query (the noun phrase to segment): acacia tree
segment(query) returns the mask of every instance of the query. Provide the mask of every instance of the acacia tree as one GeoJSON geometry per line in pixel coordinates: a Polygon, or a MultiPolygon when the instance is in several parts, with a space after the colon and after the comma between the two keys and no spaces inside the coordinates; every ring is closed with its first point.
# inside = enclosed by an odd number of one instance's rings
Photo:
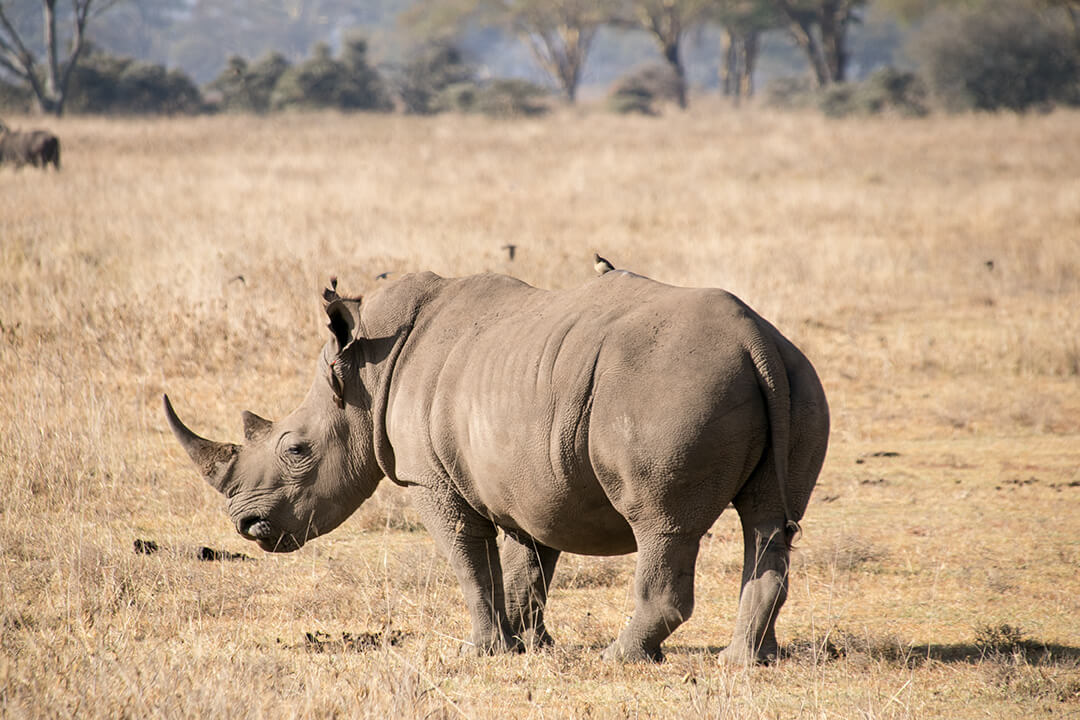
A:
{"type": "Polygon", "coordinates": [[[687,32],[706,18],[714,0],[625,0],[615,22],[620,25],[639,27],[651,34],[658,44],[662,55],[674,72],[677,80],[677,100],[680,108],[686,108],[688,103],[685,71],[681,53],[683,41],[687,32]]]}
{"type": "Polygon", "coordinates": [[[597,32],[603,24],[610,20],[617,0],[439,0],[432,3],[418,3],[403,15],[404,22],[414,34],[429,40],[445,41],[470,26],[498,27],[509,31],[525,44],[540,67],[555,83],[569,102],[575,101],[588,55],[597,32]]]}
{"type": "Polygon", "coordinates": [[[586,60],[596,34],[600,27],[610,19],[611,5],[601,0],[492,0],[495,6],[518,37],[527,44],[537,62],[558,84],[567,100],[574,103],[586,60]]]}
{"type": "Polygon", "coordinates": [[[868,0],[773,0],[776,6],[788,20],[790,28],[796,42],[807,55],[819,87],[846,81],[848,57],[847,34],[851,25],[858,21],[860,12],[868,0]]]}
{"type": "Polygon", "coordinates": [[[115,4],[117,0],[71,0],[71,36],[67,58],[60,62],[60,39],[57,32],[57,0],[41,0],[44,59],[40,58],[26,38],[25,31],[17,26],[10,13],[13,3],[9,0],[0,0],[0,67],[15,78],[29,86],[33,93],[38,110],[43,113],[62,114],[72,73],[85,46],[85,33],[88,21],[115,4]]]}
{"type": "Polygon", "coordinates": [[[752,96],[754,92],[753,75],[760,46],[760,37],[765,31],[782,26],[780,15],[770,0],[719,0],[710,15],[723,29],[720,74],[721,91],[726,96],[732,98],[737,106],[742,98],[752,96]]]}

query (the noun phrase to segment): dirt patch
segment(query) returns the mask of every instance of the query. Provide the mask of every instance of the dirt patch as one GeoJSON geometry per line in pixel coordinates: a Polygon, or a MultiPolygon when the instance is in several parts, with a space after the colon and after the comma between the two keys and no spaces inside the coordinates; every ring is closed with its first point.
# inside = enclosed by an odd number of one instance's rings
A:
{"type": "Polygon", "coordinates": [[[151,540],[135,539],[133,544],[135,553],[148,555],[156,553],[159,548],[158,544],[154,541],[151,540]]]}
{"type": "MultiPolygon", "coordinates": [[[[205,561],[251,561],[251,557],[244,554],[214,549],[206,546],[201,546],[192,553],[198,560],[205,561]]],[[[161,549],[156,541],[143,539],[135,539],[133,543],[133,549],[136,554],[153,555],[161,549]]]]}
{"type": "Polygon", "coordinates": [[[363,652],[379,648],[385,645],[398,646],[407,635],[403,632],[395,630],[353,633],[343,632],[338,637],[322,631],[304,632],[304,642],[294,647],[305,649],[310,652],[363,652]]]}
{"type": "Polygon", "coordinates": [[[894,451],[876,451],[855,459],[855,464],[864,464],[867,457],[872,458],[892,458],[899,457],[901,453],[894,451]]]}
{"type": "Polygon", "coordinates": [[[249,561],[253,558],[242,553],[237,553],[213,549],[202,545],[196,552],[196,556],[199,560],[206,561],[249,561]]]}

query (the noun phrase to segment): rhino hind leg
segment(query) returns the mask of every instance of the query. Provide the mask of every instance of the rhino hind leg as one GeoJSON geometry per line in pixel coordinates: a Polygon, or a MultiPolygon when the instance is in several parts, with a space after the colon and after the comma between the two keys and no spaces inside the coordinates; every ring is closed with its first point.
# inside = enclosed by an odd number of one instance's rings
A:
{"type": "Polygon", "coordinates": [[[773,662],[778,658],[779,650],[775,632],[775,620],[787,596],[788,582],[789,550],[785,533],[785,518],[783,514],[755,514],[751,508],[741,507],[737,503],[743,528],[744,550],[744,563],[737,618],[731,644],[721,653],[720,662],[738,665],[773,662]]]}
{"type": "Polygon", "coordinates": [[[632,617],[613,644],[605,651],[604,658],[611,660],[642,661],[659,661],[663,659],[660,645],[680,625],[690,617],[694,606],[694,572],[701,534],[658,533],[654,534],[634,533],[637,537],[638,555],[635,574],[635,607],[632,617]]]}
{"type": "Polygon", "coordinates": [[[530,537],[514,533],[506,533],[501,550],[501,560],[504,576],[506,610],[514,633],[532,647],[543,647],[552,645],[554,641],[545,626],[544,615],[548,593],[560,551],[541,544],[530,537]]]}

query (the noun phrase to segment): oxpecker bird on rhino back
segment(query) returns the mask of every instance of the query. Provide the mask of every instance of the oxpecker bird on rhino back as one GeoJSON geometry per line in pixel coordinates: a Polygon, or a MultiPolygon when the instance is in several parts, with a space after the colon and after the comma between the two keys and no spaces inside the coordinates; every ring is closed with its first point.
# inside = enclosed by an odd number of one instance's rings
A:
{"type": "Polygon", "coordinates": [[[739,514],[743,530],[744,568],[734,635],[720,659],[735,663],[766,662],[778,656],[774,622],[787,593],[789,548],[825,458],[829,421],[825,393],[811,364],[795,346],[740,300],[722,290],[678,288],[619,270],[606,273],[575,289],[548,292],[494,273],[449,280],[430,273],[406,275],[363,299],[339,296],[336,287],[323,295],[330,334],[316,365],[314,380],[301,407],[275,423],[245,412],[243,446],[200,438],[179,420],[166,396],[165,409],[173,431],[210,484],[226,496],[229,514],[239,533],[269,551],[291,551],[340,524],[371,494],[383,477],[406,488],[421,518],[458,578],[472,621],[471,647],[480,652],[512,651],[553,642],[543,623],[548,591],[560,552],[607,556],[637,551],[634,613],[605,654],[611,659],[660,659],[660,644],[692,614],[695,564],[701,539],[730,502],[739,514]]]}

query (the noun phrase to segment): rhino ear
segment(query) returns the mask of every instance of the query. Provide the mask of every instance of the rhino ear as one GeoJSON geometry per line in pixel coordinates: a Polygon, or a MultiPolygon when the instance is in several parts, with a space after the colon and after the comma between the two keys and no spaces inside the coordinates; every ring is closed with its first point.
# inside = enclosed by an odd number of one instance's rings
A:
{"type": "Polygon", "coordinates": [[[245,439],[246,442],[252,443],[256,443],[265,438],[272,428],[273,423],[255,414],[248,411],[243,411],[242,415],[245,439]]]}
{"type": "Polygon", "coordinates": [[[329,320],[328,327],[337,343],[339,353],[347,347],[355,338],[355,332],[359,322],[360,299],[347,299],[338,297],[331,300],[326,306],[326,310],[329,320]]]}

